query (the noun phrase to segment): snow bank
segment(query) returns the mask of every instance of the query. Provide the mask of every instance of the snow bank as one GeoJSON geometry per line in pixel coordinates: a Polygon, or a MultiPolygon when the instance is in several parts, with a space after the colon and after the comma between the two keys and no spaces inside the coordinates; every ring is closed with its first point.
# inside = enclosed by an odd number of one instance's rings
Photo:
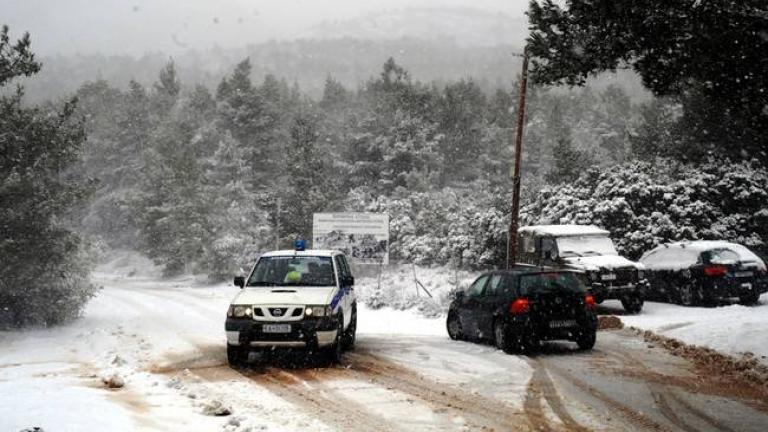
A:
{"type": "MultiPolygon", "coordinates": [[[[699,307],[686,307],[664,303],[646,302],[642,313],[637,315],[627,315],[621,317],[625,324],[645,330],[649,330],[662,335],[678,339],[686,343],[708,347],[721,352],[737,356],[751,351],[763,364],[768,364],[768,301],[768,294],[764,294],[757,306],[731,305],[711,308],[699,307]]],[[[607,309],[612,312],[614,304],[618,313],[619,306],[617,302],[605,301],[603,310],[607,309]]]]}

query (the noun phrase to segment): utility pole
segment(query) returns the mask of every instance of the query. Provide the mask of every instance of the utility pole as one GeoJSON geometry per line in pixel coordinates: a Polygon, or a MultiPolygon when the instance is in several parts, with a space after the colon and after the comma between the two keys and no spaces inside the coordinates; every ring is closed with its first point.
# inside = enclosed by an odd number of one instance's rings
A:
{"type": "Polygon", "coordinates": [[[276,222],[275,245],[275,250],[279,250],[280,238],[280,224],[281,202],[281,198],[279,197],[277,198],[276,199],[276,222]]]}
{"type": "Polygon", "coordinates": [[[523,130],[525,118],[525,108],[528,72],[528,53],[526,49],[523,54],[523,58],[522,73],[520,81],[520,91],[515,146],[515,155],[513,179],[513,188],[512,205],[510,219],[510,224],[508,233],[507,254],[507,269],[511,268],[517,260],[517,234],[519,222],[519,216],[521,176],[520,177],[523,130]]]}

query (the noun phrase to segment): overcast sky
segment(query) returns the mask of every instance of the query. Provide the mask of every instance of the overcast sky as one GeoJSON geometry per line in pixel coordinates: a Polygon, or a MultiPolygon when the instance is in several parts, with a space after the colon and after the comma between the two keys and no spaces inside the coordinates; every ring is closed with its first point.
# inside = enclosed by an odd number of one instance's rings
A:
{"type": "Polygon", "coordinates": [[[326,20],[348,20],[367,14],[416,7],[468,7],[494,13],[502,13],[511,17],[523,17],[529,0],[89,0],[0,0],[0,24],[8,24],[14,37],[28,30],[32,35],[34,50],[41,55],[82,53],[129,54],[137,55],[150,51],[176,52],[194,48],[209,48],[213,46],[233,47],[275,39],[287,39],[304,36],[312,26],[326,20]]]}

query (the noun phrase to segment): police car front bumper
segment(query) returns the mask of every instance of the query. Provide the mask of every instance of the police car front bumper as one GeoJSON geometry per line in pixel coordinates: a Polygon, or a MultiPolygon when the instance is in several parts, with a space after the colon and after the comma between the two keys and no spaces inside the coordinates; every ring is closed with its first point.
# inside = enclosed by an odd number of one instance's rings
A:
{"type": "Polygon", "coordinates": [[[227,318],[225,326],[228,345],[241,346],[257,348],[303,348],[324,347],[333,344],[337,337],[337,322],[336,317],[323,317],[321,318],[311,318],[289,322],[255,321],[249,318],[227,318]],[[289,325],[291,330],[284,332],[264,332],[265,326],[276,325],[289,325]]]}

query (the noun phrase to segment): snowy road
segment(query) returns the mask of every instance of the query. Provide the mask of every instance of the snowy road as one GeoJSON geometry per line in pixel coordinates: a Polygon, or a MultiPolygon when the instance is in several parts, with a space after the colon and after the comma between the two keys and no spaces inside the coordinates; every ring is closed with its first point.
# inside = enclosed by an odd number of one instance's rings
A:
{"type": "Polygon", "coordinates": [[[105,288],[89,306],[84,318],[66,328],[0,333],[0,431],[17,431],[25,427],[40,426],[49,431],[115,430],[128,431],[385,430],[389,432],[403,430],[603,430],[762,431],[768,423],[768,395],[763,388],[727,377],[651,346],[627,330],[600,332],[596,350],[581,354],[568,344],[547,344],[541,353],[531,357],[506,355],[490,346],[449,340],[444,332],[442,319],[424,319],[410,312],[360,310],[358,346],[340,366],[331,368],[299,367],[289,358],[235,371],[226,366],[223,339],[223,313],[236,288],[196,284],[191,278],[165,282],[152,278],[125,278],[110,274],[95,275],[105,288]],[[103,387],[102,378],[115,374],[125,381],[125,388],[110,390],[103,387]],[[222,405],[233,412],[223,417],[210,416],[222,405]]]}

